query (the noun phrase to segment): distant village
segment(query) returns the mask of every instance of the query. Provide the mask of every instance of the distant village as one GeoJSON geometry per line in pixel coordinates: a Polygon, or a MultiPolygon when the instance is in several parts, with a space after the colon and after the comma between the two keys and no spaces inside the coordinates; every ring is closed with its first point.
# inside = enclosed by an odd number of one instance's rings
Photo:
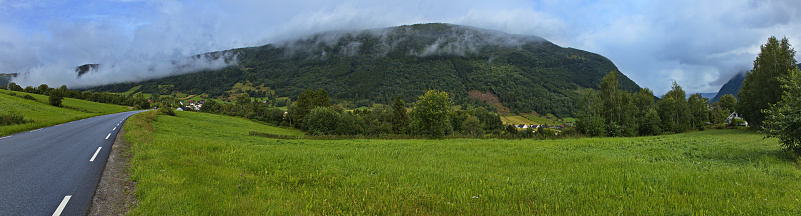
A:
{"type": "MultiPolygon", "coordinates": [[[[197,101],[193,100],[189,100],[185,102],[183,101],[178,101],[179,108],[176,108],[176,111],[195,110],[199,110],[206,101],[207,100],[201,100],[197,101]]],[[[174,102],[170,104],[173,104],[174,106],[174,102]]]]}

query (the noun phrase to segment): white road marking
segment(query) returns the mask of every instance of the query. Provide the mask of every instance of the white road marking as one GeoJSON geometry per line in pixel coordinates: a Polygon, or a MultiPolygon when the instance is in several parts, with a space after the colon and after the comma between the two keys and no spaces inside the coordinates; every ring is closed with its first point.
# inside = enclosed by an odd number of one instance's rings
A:
{"type": "Polygon", "coordinates": [[[112,131],[116,130],[116,128],[115,126],[112,130],[114,130],[112,131]]]}
{"type": "Polygon", "coordinates": [[[105,139],[108,139],[109,138],[111,134],[109,133],[105,139]]]}
{"type": "Polygon", "coordinates": [[[11,137],[12,136],[4,136],[6,137],[1,137],[0,139],[3,139],[11,137]]]}
{"type": "Polygon", "coordinates": [[[43,129],[41,128],[39,129],[37,129],[30,132],[35,132],[43,129]]]}
{"type": "Polygon", "coordinates": [[[66,195],[56,210],[53,214],[53,216],[60,216],[66,205],[70,199],[71,197],[71,195],[68,195],[67,197],[66,195]]]}
{"type": "Polygon", "coordinates": [[[102,148],[103,147],[98,147],[98,148],[90,160],[90,162],[94,162],[93,161],[96,157],[99,152],[102,148]]]}

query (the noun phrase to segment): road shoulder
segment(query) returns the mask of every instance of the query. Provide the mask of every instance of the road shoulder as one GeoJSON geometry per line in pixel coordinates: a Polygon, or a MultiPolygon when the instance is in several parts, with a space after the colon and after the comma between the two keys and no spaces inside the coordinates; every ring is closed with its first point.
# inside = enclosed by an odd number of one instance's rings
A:
{"type": "Polygon", "coordinates": [[[137,202],[134,195],[136,183],[130,180],[130,165],[129,161],[131,156],[129,150],[129,143],[121,138],[124,133],[122,125],[117,135],[97,189],[93,198],[91,207],[88,215],[122,215],[126,214],[136,206],[137,202]]]}

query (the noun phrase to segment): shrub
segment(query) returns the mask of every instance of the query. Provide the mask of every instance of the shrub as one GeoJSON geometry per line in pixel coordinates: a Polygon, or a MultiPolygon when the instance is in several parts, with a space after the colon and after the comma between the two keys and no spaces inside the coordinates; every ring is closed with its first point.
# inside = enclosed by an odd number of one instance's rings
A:
{"type": "Polygon", "coordinates": [[[337,126],[340,119],[340,114],[334,110],[330,108],[324,107],[319,107],[312,109],[310,113],[305,117],[304,122],[308,130],[309,134],[314,135],[331,135],[336,133],[337,126]]]}
{"type": "Polygon", "coordinates": [[[173,109],[169,108],[165,106],[163,106],[158,109],[159,113],[166,115],[173,116],[175,116],[176,115],[173,109]]]}
{"type": "Polygon", "coordinates": [[[24,115],[20,114],[12,113],[8,113],[10,114],[0,114],[0,125],[5,125],[22,124],[28,122],[24,120],[24,115]]]}
{"type": "Polygon", "coordinates": [[[53,106],[60,107],[62,103],[62,96],[56,91],[51,91],[49,94],[49,104],[53,106]]]}
{"type": "Polygon", "coordinates": [[[29,94],[25,94],[22,98],[30,100],[32,100],[36,101],[36,99],[30,95],[29,94]]]}

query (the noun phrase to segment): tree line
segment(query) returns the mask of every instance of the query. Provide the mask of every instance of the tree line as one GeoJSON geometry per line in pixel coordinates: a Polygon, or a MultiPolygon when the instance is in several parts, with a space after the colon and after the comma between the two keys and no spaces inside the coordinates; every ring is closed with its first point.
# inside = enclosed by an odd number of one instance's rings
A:
{"type": "Polygon", "coordinates": [[[392,106],[377,104],[371,109],[365,109],[347,110],[332,104],[325,89],[303,91],[295,102],[291,104],[286,112],[280,109],[268,107],[264,104],[252,101],[246,93],[238,96],[236,102],[231,104],[221,104],[211,100],[202,105],[199,111],[204,112],[240,116],[278,126],[294,127],[306,132],[311,135],[371,135],[392,134],[440,138],[447,135],[459,134],[467,136],[480,137],[487,133],[504,131],[500,116],[483,108],[479,108],[468,110],[452,110],[452,98],[445,92],[431,90],[420,96],[409,112],[402,97],[396,97],[392,106]]]}
{"type": "MultiPolygon", "coordinates": [[[[589,90],[585,93],[577,125],[577,131],[590,136],[622,136],[655,135],[665,133],[678,133],[690,130],[705,130],[705,122],[719,123],[727,117],[728,113],[736,111],[748,122],[749,127],[764,133],[769,137],[777,137],[786,150],[801,154],[801,72],[795,57],[795,52],[786,37],[779,41],[776,37],[770,37],[767,43],[760,46],[760,52],[753,64],[753,69],[747,73],[738,95],[740,101],[730,94],[724,95],[720,101],[711,104],[698,93],[686,98],[684,90],[674,81],[671,89],[656,102],[650,89],[645,88],[635,94],[617,88],[617,73],[611,72],[603,78],[598,91],[589,90]]],[[[732,119],[731,124],[738,125],[742,120],[732,119]]]]}
{"type": "Polygon", "coordinates": [[[64,97],[103,103],[121,105],[134,107],[138,109],[146,109],[150,108],[150,102],[142,94],[126,95],[104,92],[81,91],[68,89],[65,84],[58,88],[52,88],[45,84],[42,84],[37,87],[28,86],[24,88],[13,82],[12,82],[5,86],[0,87],[0,89],[37,94],[45,95],[49,96],[49,104],[55,106],[61,106],[61,102],[64,97]]]}
{"type": "Polygon", "coordinates": [[[589,136],[625,136],[656,135],[666,133],[679,133],[690,130],[704,130],[707,124],[720,124],[729,116],[736,106],[738,100],[731,94],[723,96],[720,102],[710,103],[708,99],[704,98],[699,94],[692,94],[688,99],[684,90],[675,82],[667,93],[657,101],[650,89],[644,88],[635,94],[618,88],[618,73],[613,71],[604,77],[600,85],[600,90],[595,91],[589,90],[585,93],[581,109],[576,126],[578,131],[589,136]]]}

